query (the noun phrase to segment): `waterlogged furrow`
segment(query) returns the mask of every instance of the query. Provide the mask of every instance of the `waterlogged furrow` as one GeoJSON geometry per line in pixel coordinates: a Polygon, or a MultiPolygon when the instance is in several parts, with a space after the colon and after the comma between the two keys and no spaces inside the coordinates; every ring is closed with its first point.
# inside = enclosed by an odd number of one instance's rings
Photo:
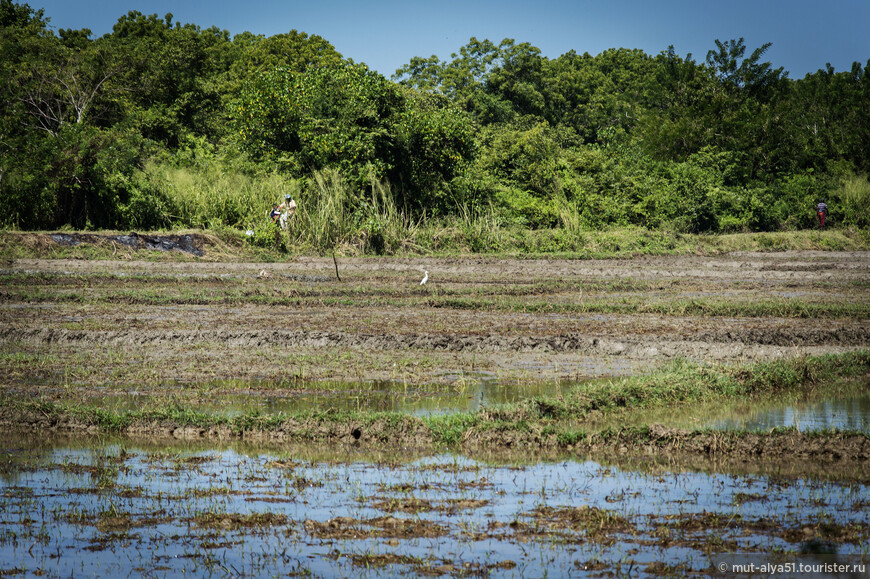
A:
{"type": "Polygon", "coordinates": [[[529,463],[490,463],[451,454],[362,458],[348,454],[333,460],[312,458],[309,452],[229,448],[196,449],[107,445],[40,447],[32,441],[18,441],[5,448],[0,487],[0,571],[5,573],[48,576],[169,574],[365,576],[486,574],[493,577],[560,576],[602,572],[649,576],[713,572],[720,561],[736,553],[759,558],[776,555],[801,562],[801,551],[824,552],[829,561],[866,563],[870,490],[865,483],[836,483],[771,476],[714,474],[662,469],[639,471],[575,460],[529,463]]]}

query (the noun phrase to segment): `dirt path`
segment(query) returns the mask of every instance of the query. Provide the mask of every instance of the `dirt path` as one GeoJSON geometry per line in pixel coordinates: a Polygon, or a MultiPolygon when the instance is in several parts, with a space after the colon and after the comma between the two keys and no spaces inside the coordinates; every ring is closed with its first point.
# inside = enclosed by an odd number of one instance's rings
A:
{"type": "Polygon", "coordinates": [[[865,314],[870,303],[870,252],[781,252],[777,253],[737,253],[724,256],[653,257],[619,260],[528,260],[481,258],[339,259],[340,283],[336,280],[332,258],[295,257],[284,263],[245,263],[57,260],[17,260],[6,268],[0,287],[0,351],[5,352],[0,372],[4,384],[18,388],[60,379],[90,385],[130,382],[201,381],[223,378],[387,379],[420,382],[452,382],[460,376],[480,375],[508,379],[548,379],[631,374],[647,370],[677,357],[716,362],[756,361],[806,353],[844,352],[870,345],[870,321],[865,314]],[[420,287],[423,269],[429,272],[429,283],[420,287]]]}

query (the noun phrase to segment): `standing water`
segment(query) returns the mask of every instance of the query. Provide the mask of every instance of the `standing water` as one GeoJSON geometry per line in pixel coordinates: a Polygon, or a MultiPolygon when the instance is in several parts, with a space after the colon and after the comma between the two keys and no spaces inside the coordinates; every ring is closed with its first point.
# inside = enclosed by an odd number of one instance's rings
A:
{"type": "Polygon", "coordinates": [[[722,430],[769,430],[776,427],[794,427],[803,432],[822,430],[849,430],[870,433],[870,395],[845,399],[830,399],[812,402],[779,404],[774,406],[755,408],[746,408],[741,412],[711,421],[710,427],[722,430]]]}
{"type": "Polygon", "coordinates": [[[735,561],[735,553],[746,560],[819,561],[867,565],[870,511],[870,489],[865,482],[835,482],[761,475],[705,473],[658,467],[638,471],[575,458],[529,462],[490,461],[454,454],[361,454],[351,448],[330,457],[316,457],[310,449],[221,446],[150,446],[108,441],[49,444],[33,440],[12,440],[3,447],[0,492],[0,574],[32,576],[262,576],[287,575],[388,577],[397,575],[525,577],[678,574],[707,573],[735,561]]]}

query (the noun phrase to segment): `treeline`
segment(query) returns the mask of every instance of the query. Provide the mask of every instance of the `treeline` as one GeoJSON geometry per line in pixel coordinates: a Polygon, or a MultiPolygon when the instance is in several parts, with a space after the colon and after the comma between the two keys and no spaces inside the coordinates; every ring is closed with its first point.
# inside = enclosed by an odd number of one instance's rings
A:
{"type": "Polygon", "coordinates": [[[339,54],[327,40],[295,31],[270,37],[200,27],[133,11],[121,17],[110,33],[95,39],[89,30],[53,30],[44,12],[10,0],[0,0],[0,225],[29,229],[59,228],[259,227],[271,203],[287,192],[301,198],[299,221],[327,229],[331,214],[343,223],[321,243],[336,243],[336,236],[376,235],[384,215],[409,226],[419,220],[486,215],[486,226],[581,230],[613,226],[667,228],[689,233],[794,229],[812,226],[816,201],[826,199],[835,225],[870,226],[870,62],[839,73],[830,67],[796,80],[763,59],[769,44],[748,52],[744,40],[715,41],[702,63],[668,49],[654,56],[639,50],[612,49],[595,56],[570,52],[551,60],[529,43],[472,39],[447,61],[417,56],[388,79],[339,54]]]}

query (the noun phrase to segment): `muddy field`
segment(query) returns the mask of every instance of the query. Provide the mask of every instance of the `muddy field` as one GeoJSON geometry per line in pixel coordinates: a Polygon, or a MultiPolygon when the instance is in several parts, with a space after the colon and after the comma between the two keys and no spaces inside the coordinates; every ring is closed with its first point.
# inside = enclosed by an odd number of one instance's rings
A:
{"type": "Polygon", "coordinates": [[[469,379],[530,380],[573,379],[642,373],[677,357],[702,362],[751,362],[798,355],[845,352],[870,345],[870,252],[780,252],[731,254],[723,256],[654,257],[620,260],[537,260],[470,258],[368,259],[292,257],[281,263],[218,263],[206,261],[167,261],[15,260],[3,269],[0,302],[1,347],[23,354],[19,361],[7,358],[1,370],[5,387],[27,387],[59,381],[85,387],[146,379],[151,384],[228,379],[303,380],[391,380],[412,383],[451,383],[469,379]],[[53,363],[31,366],[26,354],[51,353],[53,363]],[[429,272],[428,284],[420,286],[424,270],[429,272]]]}
{"type": "MultiPolygon", "coordinates": [[[[560,388],[588,387],[586,379],[648,373],[679,359],[702,363],[743,363],[867,349],[870,339],[870,252],[788,252],[605,260],[291,258],[279,263],[220,262],[189,238],[179,259],[168,259],[163,239],[121,236],[117,260],[3,259],[0,284],[0,576],[366,576],[498,577],[739,576],[743,565],[780,564],[771,577],[795,576],[799,565],[852,565],[849,576],[867,577],[870,441],[866,433],[866,376],[853,378],[846,431],[818,434],[773,426],[756,431],[705,429],[713,418],[744,415],[740,400],[692,406],[687,429],[662,426],[680,406],[617,413],[618,429],[571,430],[592,424],[592,415],[574,416],[566,424],[528,419],[523,405],[501,407],[492,403],[561,395],[560,388]],[[200,411],[227,416],[238,402],[241,421],[143,419],[112,429],[105,422],[130,410],[200,411]],[[452,445],[434,444],[434,432],[417,414],[459,410],[476,420],[452,445]],[[290,402],[305,397],[319,415],[284,413],[290,402]]],[[[94,238],[70,236],[45,243],[93,243],[94,238]]]]}

